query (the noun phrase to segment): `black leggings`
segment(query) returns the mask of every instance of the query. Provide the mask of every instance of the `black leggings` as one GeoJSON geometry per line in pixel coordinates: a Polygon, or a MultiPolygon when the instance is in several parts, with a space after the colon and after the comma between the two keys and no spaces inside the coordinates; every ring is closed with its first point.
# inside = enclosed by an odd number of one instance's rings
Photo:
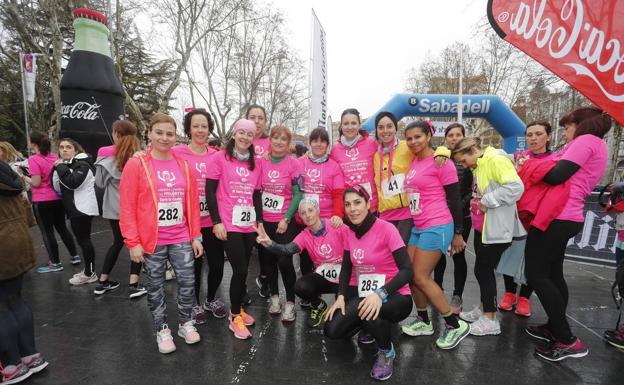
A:
{"type": "MultiPolygon", "coordinates": [[[[517,286],[512,276],[503,275],[504,280],[505,290],[507,292],[516,294],[517,286]]],[[[533,292],[533,288],[529,285],[522,284],[519,295],[520,297],[529,298],[533,292]]]]}
{"type": "Polygon", "coordinates": [[[563,267],[565,252],[569,239],[575,236],[582,229],[583,223],[563,220],[554,220],[544,232],[530,226],[525,249],[525,256],[526,260],[525,271],[529,283],[535,290],[549,319],[548,324],[550,330],[558,341],[565,343],[572,343],[574,338],[566,317],[566,310],[568,302],[568,288],[564,278],[563,267]]]}
{"type": "Polygon", "coordinates": [[[248,271],[251,252],[255,244],[256,233],[227,232],[227,240],[223,242],[224,249],[232,268],[232,275],[230,285],[230,292],[231,312],[236,315],[241,308],[243,296],[246,294],[246,282],[248,271]]]}
{"type": "MultiPolygon", "coordinates": [[[[296,278],[292,255],[283,256],[274,254],[262,247],[257,250],[265,255],[264,262],[266,264],[264,270],[267,275],[271,295],[279,295],[278,276],[278,267],[281,274],[286,294],[287,301],[295,302],[295,293],[294,289],[296,278]]],[[[277,243],[284,244],[290,243],[298,233],[298,227],[294,222],[290,222],[285,232],[281,234],[276,233],[278,222],[264,222],[264,228],[268,236],[277,243]]]]}
{"type": "Polygon", "coordinates": [[[405,245],[408,245],[409,239],[411,236],[411,230],[413,227],[413,219],[408,219],[392,221],[388,221],[397,228],[402,239],[405,245]]]}
{"type": "MultiPolygon", "coordinates": [[[[206,258],[208,262],[207,287],[207,295],[206,300],[210,302],[214,300],[217,291],[222,281],[224,268],[224,251],[223,242],[214,235],[212,227],[201,228],[202,238],[202,242],[204,249],[206,258]]],[[[200,299],[201,280],[203,261],[203,257],[194,259],[195,285],[195,295],[197,304],[201,304],[200,299]]]]}
{"type": "MultiPolygon", "coordinates": [[[[119,255],[124,245],[124,240],[119,225],[119,220],[111,220],[109,221],[113,236],[113,242],[106,253],[101,274],[111,275],[110,274],[117,261],[119,255]]],[[[140,275],[142,264],[143,263],[131,261],[130,274],[135,275],[140,275]]]]}
{"type": "Polygon", "coordinates": [[[43,242],[48,253],[49,258],[52,263],[60,263],[58,245],[54,233],[54,228],[58,232],[63,242],[67,248],[71,256],[77,255],[76,247],[73,239],[69,231],[66,226],[65,219],[65,212],[61,200],[56,200],[52,201],[33,202],[33,210],[37,220],[38,225],[42,235],[43,242]]]}
{"type": "Polygon", "coordinates": [[[489,313],[496,312],[497,306],[497,294],[495,270],[503,253],[512,243],[496,244],[482,244],[482,233],[475,230],[474,235],[474,246],[476,257],[475,261],[474,272],[480,288],[480,298],[483,305],[483,312],[489,313]]]}
{"type": "Polygon", "coordinates": [[[23,284],[23,275],[20,276],[7,280],[0,281],[0,361],[4,367],[11,365],[17,365],[21,362],[21,358],[29,356],[37,353],[35,345],[33,315],[31,307],[21,298],[21,291],[23,284]]]}
{"type": "Polygon", "coordinates": [[[81,249],[84,260],[84,274],[87,276],[91,276],[94,270],[95,253],[91,238],[91,232],[93,216],[84,216],[70,218],[70,225],[77,242],[81,249]]]}
{"type": "Polygon", "coordinates": [[[317,273],[309,273],[299,278],[296,282],[294,288],[295,294],[304,300],[309,301],[315,308],[319,305],[321,301],[319,297],[321,294],[334,293],[338,293],[338,284],[332,283],[317,273]]]}
{"type": "MultiPolygon", "coordinates": [[[[454,287],[453,296],[457,295],[461,298],[464,290],[467,277],[467,264],[465,256],[465,250],[463,250],[453,255],[454,271],[454,287]]],[[[447,262],[445,257],[443,256],[439,261],[434,270],[434,280],[443,290],[443,280],[447,262]]],[[[464,217],[463,222],[463,231],[462,235],[464,242],[467,242],[471,231],[471,217],[464,217]]]]}
{"type": "Polygon", "coordinates": [[[358,314],[358,306],[362,299],[357,296],[357,288],[350,286],[345,299],[346,304],[344,316],[340,310],[334,312],[332,320],[325,323],[324,330],[324,335],[331,339],[350,338],[362,329],[372,335],[375,339],[380,349],[386,350],[391,348],[391,337],[392,325],[397,323],[408,317],[412,310],[413,302],[411,296],[394,293],[387,298],[387,302],[382,305],[379,315],[376,320],[366,321],[361,320],[358,314]]]}

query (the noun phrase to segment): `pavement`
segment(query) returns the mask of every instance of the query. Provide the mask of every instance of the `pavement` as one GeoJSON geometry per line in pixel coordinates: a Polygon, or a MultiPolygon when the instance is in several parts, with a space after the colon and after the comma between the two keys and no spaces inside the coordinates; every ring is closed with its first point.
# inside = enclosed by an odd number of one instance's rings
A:
{"type": "MultiPolygon", "coordinates": [[[[177,351],[168,355],[158,353],[145,296],[134,300],[128,299],[127,288],[129,258],[125,248],[110,278],[123,283],[119,289],[96,298],[92,292],[95,284],[77,287],[69,285],[68,279],[82,267],[70,265],[68,252],[59,241],[64,270],[60,273],[37,274],[33,269],[25,278],[24,296],[34,310],[37,347],[51,364],[47,369],[29,378],[24,384],[363,384],[375,382],[368,376],[376,350],[375,345],[358,346],[356,339],[334,341],[326,339],[320,330],[309,330],[305,324],[306,311],[297,306],[297,320],[289,325],[268,314],[266,300],[259,297],[254,280],[258,270],[257,259],[251,261],[248,285],[253,302],[248,311],[257,321],[251,329],[254,338],[244,341],[233,338],[225,320],[208,317],[207,323],[197,327],[203,341],[190,347],[175,335],[177,351]]],[[[602,338],[604,330],[614,328],[618,312],[609,292],[615,271],[611,268],[567,262],[564,267],[570,291],[570,299],[567,312],[572,330],[589,346],[589,355],[582,359],[568,359],[559,363],[552,363],[536,358],[534,351],[535,344],[524,332],[525,325],[545,323],[546,317],[537,297],[532,295],[533,315],[527,319],[508,313],[499,314],[503,334],[495,337],[467,337],[455,350],[445,351],[436,348],[434,342],[444,323],[438,314],[433,313],[435,336],[413,338],[401,334],[397,327],[393,333],[397,356],[394,374],[388,384],[550,384],[624,384],[624,353],[606,344],[602,338]]],[[[108,223],[97,218],[92,231],[96,254],[96,268],[98,272],[112,237],[108,223]]],[[[464,296],[464,307],[471,308],[479,303],[479,289],[473,273],[474,257],[471,246],[467,254],[469,270],[464,296]]],[[[166,283],[170,328],[176,334],[175,280],[166,283]]],[[[48,259],[37,227],[32,232],[40,264],[48,259]]],[[[227,303],[231,269],[226,261],[225,275],[219,295],[227,303]]],[[[448,296],[452,293],[453,263],[449,259],[445,277],[444,287],[448,296]]],[[[499,277],[499,299],[503,293],[503,277],[499,277]]]]}

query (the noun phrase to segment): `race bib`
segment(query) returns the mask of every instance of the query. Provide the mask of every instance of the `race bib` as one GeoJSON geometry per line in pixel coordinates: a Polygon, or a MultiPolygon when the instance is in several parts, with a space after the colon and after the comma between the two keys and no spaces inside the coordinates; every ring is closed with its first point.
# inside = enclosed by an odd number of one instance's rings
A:
{"type": "Polygon", "coordinates": [[[361,299],[368,296],[378,289],[382,287],[385,283],[385,278],[386,278],[384,274],[359,274],[358,277],[358,294],[361,299]]]}
{"type": "Polygon", "coordinates": [[[200,217],[205,217],[210,216],[209,209],[208,211],[208,206],[206,200],[206,196],[201,196],[199,197],[200,217]]]}
{"type": "Polygon", "coordinates": [[[382,190],[383,194],[386,199],[393,197],[400,194],[404,192],[404,187],[405,174],[401,174],[392,175],[390,179],[383,180],[381,184],[382,186],[382,190]]]}
{"type": "Polygon", "coordinates": [[[420,193],[409,193],[408,195],[410,211],[411,215],[417,215],[421,213],[422,211],[420,207],[420,193]]]}
{"type": "Polygon", "coordinates": [[[274,213],[281,213],[284,203],[285,198],[281,196],[263,191],[262,196],[263,211],[274,213]]]}
{"type": "Polygon", "coordinates": [[[232,218],[232,224],[235,226],[244,227],[248,227],[253,225],[256,221],[256,217],[254,207],[248,206],[237,205],[233,207],[232,218]]]}
{"type": "Polygon", "coordinates": [[[315,272],[330,282],[337,284],[338,282],[341,269],[341,265],[337,264],[332,264],[326,263],[322,264],[316,268],[315,272]]]}
{"type": "Polygon", "coordinates": [[[163,227],[172,226],[180,224],[183,222],[183,210],[182,201],[176,202],[158,202],[158,226],[163,227]]]}
{"type": "Polygon", "coordinates": [[[306,199],[315,201],[320,208],[320,199],[318,194],[312,194],[304,193],[303,195],[303,199],[306,199]]]}
{"type": "Polygon", "coordinates": [[[372,198],[372,190],[370,182],[366,182],[366,183],[361,184],[361,188],[362,186],[367,192],[370,198],[372,198]]]}

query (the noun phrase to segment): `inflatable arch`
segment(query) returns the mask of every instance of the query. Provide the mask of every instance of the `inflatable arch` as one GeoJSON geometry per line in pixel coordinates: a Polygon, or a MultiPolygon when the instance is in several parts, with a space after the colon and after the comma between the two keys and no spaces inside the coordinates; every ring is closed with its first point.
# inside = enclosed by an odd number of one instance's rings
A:
{"type": "MultiPolygon", "coordinates": [[[[519,118],[500,97],[492,95],[463,95],[463,118],[482,118],[488,121],[500,134],[503,138],[503,149],[510,154],[525,148],[525,125],[519,118]]],[[[407,116],[438,117],[457,117],[458,96],[443,94],[403,94],[396,95],[377,111],[361,126],[369,132],[374,132],[374,122],[378,113],[382,111],[392,112],[399,120],[407,116]]]]}

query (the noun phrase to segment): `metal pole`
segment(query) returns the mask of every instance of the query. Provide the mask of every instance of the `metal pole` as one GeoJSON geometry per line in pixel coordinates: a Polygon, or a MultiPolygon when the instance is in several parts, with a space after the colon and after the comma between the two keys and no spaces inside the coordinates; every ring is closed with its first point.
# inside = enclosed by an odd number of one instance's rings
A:
{"type": "Polygon", "coordinates": [[[30,148],[29,130],[30,131],[28,115],[28,108],[26,96],[26,92],[24,74],[24,68],[23,64],[24,58],[24,54],[21,52],[19,52],[20,70],[21,79],[22,85],[22,90],[24,110],[24,114],[25,126],[24,130],[26,139],[26,151],[28,152],[30,148]]]}
{"type": "Polygon", "coordinates": [[[459,73],[459,91],[458,96],[457,115],[458,123],[463,124],[463,50],[464,49],[460,48],[460,52],[459,73]]]}

